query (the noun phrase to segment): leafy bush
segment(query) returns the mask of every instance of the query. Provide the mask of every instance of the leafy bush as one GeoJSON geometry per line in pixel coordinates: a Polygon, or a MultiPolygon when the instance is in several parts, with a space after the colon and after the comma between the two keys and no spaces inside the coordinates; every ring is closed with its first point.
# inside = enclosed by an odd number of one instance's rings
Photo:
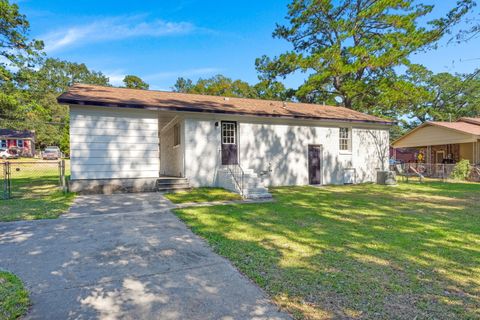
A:
{"type": "Polygon", "coordinates": [[[470,162],[467,160],[463,159],[456,164],[452,172],[450,177],[453,179],[458,180],[466,180],[470,173],[470,162]]]}

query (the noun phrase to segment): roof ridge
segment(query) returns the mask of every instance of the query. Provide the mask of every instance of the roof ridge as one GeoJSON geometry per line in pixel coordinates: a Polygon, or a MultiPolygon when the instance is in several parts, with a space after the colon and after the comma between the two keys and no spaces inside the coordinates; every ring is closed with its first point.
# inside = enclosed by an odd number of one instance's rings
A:
{"type": "Polygon", "coordinates": [[[291,101],[270,100],[234,97],[230,97],[183,93],[168,91],[122,88],[78,83],[73,85],[56,99],[59,103],[97,106],[102,107],[119,107],[153,109],[169,111],[203,112],[233,114],[253,116],[260,116],[315,119],[356,122],[368,122],[388,125],[393,123],[393,121],[344,107],[339,107],[316,104],[310,104],[291,101]]]}

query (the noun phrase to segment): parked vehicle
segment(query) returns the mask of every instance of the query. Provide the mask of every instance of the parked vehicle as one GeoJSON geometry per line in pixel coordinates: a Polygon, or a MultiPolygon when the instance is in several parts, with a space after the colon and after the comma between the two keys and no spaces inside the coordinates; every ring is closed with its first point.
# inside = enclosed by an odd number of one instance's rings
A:
{"type": "Polygon", "coordinates": [[[42,159],[49,160],[56,160],[60,158],[61,158],[61,152],[58,146],[49,146],[45,148],[45,149],[42,153],[42,159]]]}
{"type": "Polygon", "coordinates": [[[18,158],[18,155],[10,151],[9,149],[5,148],[0,148],[0,158],[4,160],[9,159],[14,159],[18,158]]]}

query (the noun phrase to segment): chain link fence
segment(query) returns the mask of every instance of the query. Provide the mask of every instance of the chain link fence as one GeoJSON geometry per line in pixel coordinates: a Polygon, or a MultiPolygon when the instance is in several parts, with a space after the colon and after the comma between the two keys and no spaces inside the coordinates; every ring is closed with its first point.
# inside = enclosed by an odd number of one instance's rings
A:
{"type": "Polygon", "coordinates": [[[58,161],[12,161],[0,162],[1,172],[3,172],[3,199],[18,198],[28,198],[48,195],[60,191],[67,191],[65,171],[66,172],[65,160],[58,161]]]}
{"type": "MultiPolygon", "coordinates": [[[[405,164],[391,165],[391,171],[395,171],[398,173],[399,169],[404,173],[408,174],[412,174],[413,177],[416,174],[422,175],[424,177],[445,180],[451,179],[452,173],[456,165],[454,164],[436,164],[414,163],[403,163],[405,164]]],[[[470,165],[470,173],[466,180],[473,182],[480,182],[480,165],[470,165]]]]}

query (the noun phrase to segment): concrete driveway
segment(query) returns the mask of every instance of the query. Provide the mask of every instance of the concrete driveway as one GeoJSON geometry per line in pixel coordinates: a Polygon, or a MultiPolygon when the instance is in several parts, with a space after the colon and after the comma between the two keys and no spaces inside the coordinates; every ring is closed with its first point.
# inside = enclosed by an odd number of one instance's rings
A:
{"type": "Polygon", "coordinates": [[[288,319],[287,315],[280,313],[259,288],[242,275],[225,259],[213,253],[208,246],[168,210],[174,206],[158,193],[78,197],[70,212],[61,219],[24,222],[0,223],[0,268],[8,270],[20,276],[31,294],[32,306],[27,319],[199,319],[288,319]]]}

